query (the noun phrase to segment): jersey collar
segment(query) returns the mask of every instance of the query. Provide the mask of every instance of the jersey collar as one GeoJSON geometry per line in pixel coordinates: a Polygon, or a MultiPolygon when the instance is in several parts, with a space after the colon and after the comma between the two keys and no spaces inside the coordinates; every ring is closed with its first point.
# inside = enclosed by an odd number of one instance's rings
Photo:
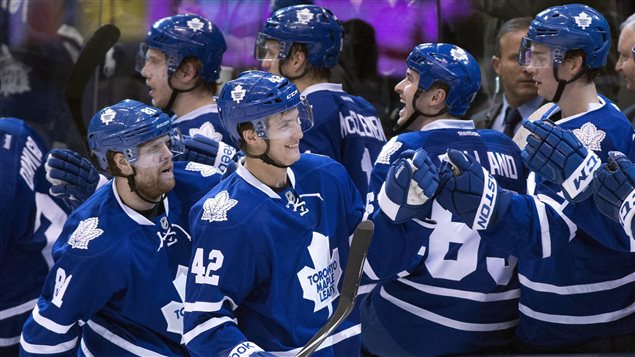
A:
{"type": "MultiPolygon", "coordinates": [[[[117,191],[115,181],[114,179],[109,182],[111,183],[113,194],[123,211],[134,221],[138,224],[147,226],[150,225],[155,225],[155,223],[139,213],[125,204],[121,199],[117,191]]],[[[169,206],[168,199],[167,194],[163,201],[164,202],[165,212],[166,217],[170,216],[169,215],[169,206]]]]}
{"type": "MultiPolygon", "coordinates": [[[[238,163],[237,171],[236,171],[239,176],[244,179],[247,183],[261,191],[271,198],[277,199],[281,199],[280,195],[271,189],[270,187],[263,183],[248,171],[244,166],[244,157],[238,163]]],[[[295,188],[295,176],[291,168],[287,168],[287,176],[289,180],[292,187],[295,188]]]]}
{"type": "Polygon", "coordinates": [[[333,83],[320,83],[309,86],[300,95],[307,96],[312,93],[319,91],[323,91],[344,92],[341,84],[333,83]]]}
{"type": "Polygon", "coordinates": [[[174,116],[172,117],[173,121],[173,124],[180,123],[196,118],[204,114],[209,113],[218,113],[218,109],[217,104],[207,104],[192,111],[180,117],[174,116]]]}
{"type": "Polygon", "coordinates": [[[439,129],[445,129],[449,128],[454,129],[463,129],[467,130],[471,129],[475,129],[475,124],[473,120],[449,119],[438,119],[424,126],[419,130],[424,131],[439,129]]]}

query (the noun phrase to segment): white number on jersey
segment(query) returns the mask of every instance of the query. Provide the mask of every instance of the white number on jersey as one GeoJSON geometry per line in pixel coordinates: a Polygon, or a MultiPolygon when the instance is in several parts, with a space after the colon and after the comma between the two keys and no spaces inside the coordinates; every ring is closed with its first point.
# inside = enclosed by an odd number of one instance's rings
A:
{"type": "Polygon", "coordinates": [[[196,275],[195,282],[199,284],[218,285],[219,276],[211,273],[220,269],[223,263],[224,257],[223,253],[220,251],[215,249],[211,250],[208,256],[209,263],[205,266],[204,251],[202,248],[198,248],[195,253],[191,269],[191,272],[196,275]]]}
{"type": "Polygon", "coordinates": [[[73,275],[67,277],[64,269],[58,268],[56,273],[56,277],[54,290],[53,297],[51,302],[59,308],[63,302],[63,297],[73,275]]]}
{"type": "MultiPolygon", "coordinates": [[[[434,278],[438,278],[459,281],[477,269],[479,249],[481,238],[478,233],[468,228],[465,224],[451,221],[451,213],[442,207],[434,200],[432,214],[432,219],[438,222],[437,226],[429,238],[428,255],[425,262],[427,269],[434,278]]],[[[507,265],[504,258],[496,257],[486,257],[486,269],[494,281],[499,285],[506,285],[512,276],[517,259],[509,256],[507,265]]]]}

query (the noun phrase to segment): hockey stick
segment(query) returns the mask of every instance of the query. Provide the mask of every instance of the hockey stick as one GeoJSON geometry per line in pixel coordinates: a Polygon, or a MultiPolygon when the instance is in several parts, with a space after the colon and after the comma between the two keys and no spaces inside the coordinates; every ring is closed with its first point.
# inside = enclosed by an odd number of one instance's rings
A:
{"type": "Polygon", "coordinates": [[[83,119],[82,110],[82,103],[85,90],[88,82],[95,72],[95,70],[102,62],[106,53],[117,41],[120,35],[120,31],[115,25],[109,24],[105,24],[96,30],[94,34],[89,38],[81,51],[77,60],[74,65],[65,89],[65,96],[75,125],[79,132],[83,146],[87,153],[87,130],[83,119]]]}
{"type": "Polygon", "coordinates": [[[309,357],[322,343],[346,318],[353,310],[362,274],[363,267],[372,237],[374,229],[374,225],[372,221],[365,220],[361,222],[355,230],[352,240],[347,263],[345,268],[343,284],[338,305],[334,313],[328,321],[298,353],[297,357],[309,357]]]}

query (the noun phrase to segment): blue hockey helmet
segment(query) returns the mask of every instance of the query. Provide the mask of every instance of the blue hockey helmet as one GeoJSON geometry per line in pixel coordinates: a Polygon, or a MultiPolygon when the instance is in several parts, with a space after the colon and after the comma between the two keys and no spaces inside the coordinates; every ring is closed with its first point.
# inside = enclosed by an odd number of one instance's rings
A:
{"type": "Polygon", "coordinates": [[[418,86],[421,90],[426,91],[435,83],[445,83],[449,88],[446,103],[449,113],[456,116],[461,116],[467,111],[477,92],[480,87],[481,77],[479,65],[473,56],[463,49],[455,45],[442,43],[426,43],[417,45],[409,55],[406,61],[409,68],[420,74],[418,86]]]}
{"type": "MultiPolygon", "coordinates": [[[[585,66],[590,69],[602,68],[606,65],[611,39],[610,28],[606,20],[600,12],[586,5],[578,4],[563,5],[551,7],[539,13],[531,23],[527,35],[522,41],[519,56],[519,62],[521,66],[529,66],[532,61],[531,45],[533,42],[547,46],[551,49],[551,63],[559,64],[563,63],[567,51],[579,49],[585,54],[584,62],[585,66]]],[[[536,64],[535,60],[532,65],[536,64]]]]}
{"type": "Polygon", "coordinates": [[[201,16],[190,14],[179,14],[158,20],[149,30],[145,39],[145,43],[141,43],[139,56],[142,61],[137,61],[137,71],[141,72],[148,48],[157,49],[165,53],[168,65],[168,74],[172,75],[186,58],[195,57],[202,63],[201,78],[206,83],[214,83],[219,77],[223,54],[227,48],[223,34],[211,21],[201,16]]]}
{"type": "Polygon", "coordinates": [[[278,59],[285,59],[290,54],[293,43],[303,43],[308,49],[308,61],[313,67],[322,68],[331,68],[336,66],[338,56],[342,49],[343,28],[335,16],[330,10],[314,5],[297,5],[279,9],[267,20],[263,30],[258,36],[255,47],[255,59],[260,60],[266,59],[267,49],[266,40],[275,40],[279,42],[280,48],[278,59]]]}
{"type": "Polygon", "coordinates": [[[139,157],[139,146],[152,140],[168,135],[170,139],[170,148],[174,154],[183,152],[183,145],[181,136],[178,128],[172,128],[172,121],[170,117],[159,109],[134,100],[124,100],[116,104],[103,108],[91,118],[88,129],[88,145],[98,167],[104,172],[108,172],[108,164],[107,155],[109,151],[121,152],[132,165],[139,157]]]}
{"type": "Polygon", "coordinates": [[[242,139],[238,131],[238,125],[244,123],[252,123],[257,134],[263,138],[276,139],[268,129],[268,118],[276,114],[286,112],[297,107],[298,111],[297,122],[303,132],[313,127],[313,117],[311,108],[306,98],[302,97],[296,86],[284,77],[266,72],[260,71],[245,71],[238,78],[225,83],[217,100],[221,121],[236,142],[242,139]]]}

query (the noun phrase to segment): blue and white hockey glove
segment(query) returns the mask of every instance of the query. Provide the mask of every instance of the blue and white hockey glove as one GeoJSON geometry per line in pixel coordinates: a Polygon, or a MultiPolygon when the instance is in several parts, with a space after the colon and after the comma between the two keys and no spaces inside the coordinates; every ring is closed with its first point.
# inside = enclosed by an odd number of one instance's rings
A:
{"type": "Polygon", "coordinates": [[[436,200],[443,207],[453,213],[458,220],[474,230],[485,230],[496,220],[498,212],[505,211],[511,200],[511,193],[499,188],[496,180],[474,157],[452,149],[448,149],[447,156],[448,161],[443,163],[440,169],[440,187],[437,193],[436,200]]]}
{"type": "Polygon", "coordinates": [[[382,186],[378,196],[378,203],[381,210],[395,223],[402,223],[413,218],[425,219],[430,217],[431,204],[426,204],[434,195],[439,185],[438,170],[424,149],[419,149],[415,152],[408,150],[402,152],[397,160],[390,166],[385,183],[382,186]]]}
{"type": "Polygon", "coordinates": [[[634,240],[633,230],[635,229],[633,218],[635,211],[635,165],[622,153],[613,151],[609,152],[608,163],[601,166],[595,173],[593,184],[595,202],[599,210],[608,217],[620,223],[629,237],[634,240]]]}
{"type": "Polygon", "coordinates": [[[220,141],[217,141],[200,134],[197,134],[192,137],[188,136],[184,136],[184,153],[178,156],[176,159],[182,161],[190,161],[213,166],[224,172],[226,171],[231,162],[233,162],[236,155],[236,149],[220,141]]]}
{"type": "Polygon", "coordinates": [[[587,190],[593,179],[593,174],[600,166],[601,162],[598,156],[591,150],[585,148],[572,131],[560,127],[548,120],[540,120],[533,122],[524,119],[522,125],[533,134],[527,137],[527,145],[521,153],[522,159],[528,168],[547,180],[561,186],[567,199],[571,201],[581,201],[589,197],[594,191],[587,190]]]}
{"type": "Polygon", "coordinates": [[[56,197],[63,199],[72,209],[76,209],[82,203],[96,190],[100,177],[96,169],[88,159],[71,150],[65,149],[53,149],[47,155],[45,166],[47,180],[51,183],[50,194],[56,197]]]}

